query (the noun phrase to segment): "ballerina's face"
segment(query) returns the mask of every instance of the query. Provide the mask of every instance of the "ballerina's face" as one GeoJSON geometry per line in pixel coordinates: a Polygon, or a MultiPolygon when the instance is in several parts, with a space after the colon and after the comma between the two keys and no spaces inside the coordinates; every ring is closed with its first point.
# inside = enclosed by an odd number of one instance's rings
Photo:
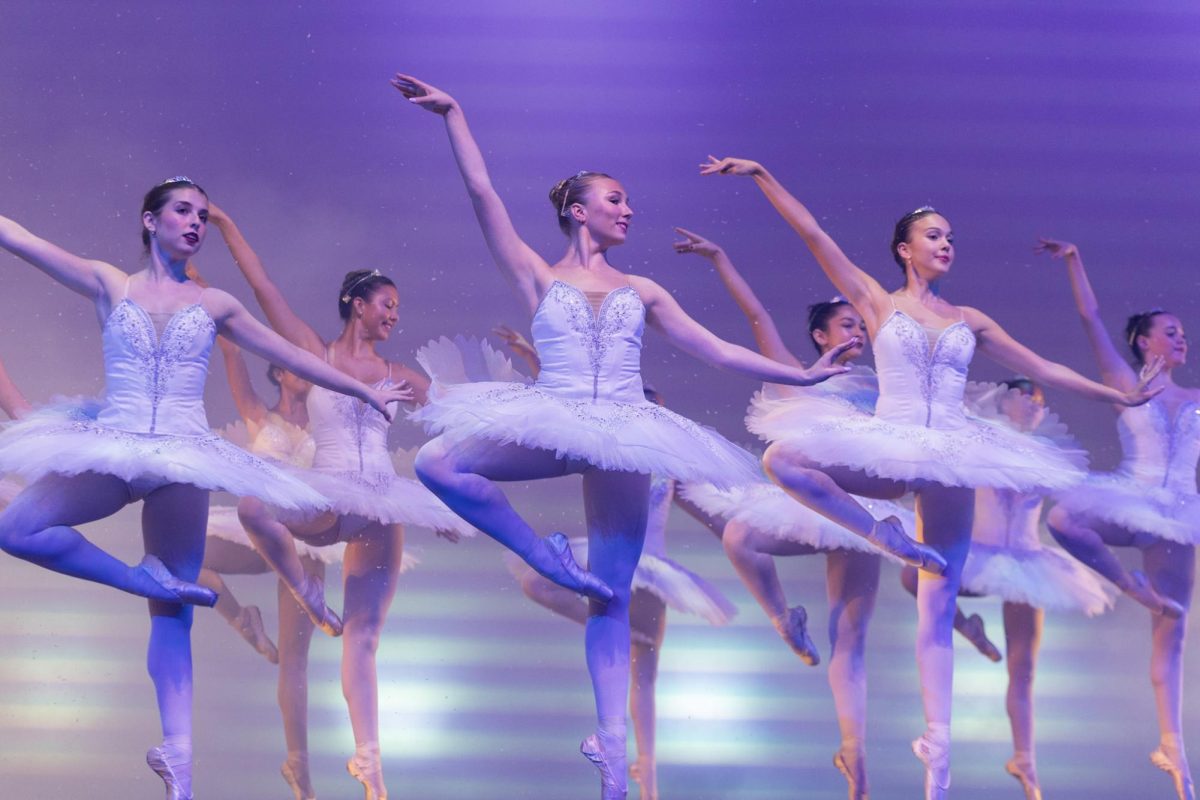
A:
{"type": "Polygon", "coordinates": [[[379,286],[366,298],[358,297],[354,299],[354,317],[365,332],[370,341],[383,341],[387,339],[398,321],[399,296],[396,287],[384,284],[379,286]]]}
{"type": "Polygon", "coordinates": [[[1137,338],[1145,363],[1157,357],[1161,357],[1167,370],[1186,363],[1188,344],[1183,325],[1179,319],[1172,314],[1163,312],[1154,316],[1148,333],[1137,338]]]}
{"type": "Polygon", "coordinates": [[[865,349],[867,334],[865,321],[850,304],[843,304],[827,319],[824,327],[815,329],[811,335],[823,354],[830,349],[857,337],[860,340],[858,344],[845,351],[839,359],[840,363],[847,363],[860,357],[865,349]]]}
{"type": "Polygon", "coordinates": [[[1001,398],[998,404],[1000,411],[1006,415],[1021,431],[1032,431],[1040,425],[1045,417],[1046,411],[1044,394],[1040,387],[1034,386],[1031,391],[1011,390],[1005,393],[1001,398]]]}
{"type": "Polygon", "coordinates": [[[629,204],[629,198],[621,184],[614,179],[603,177],[590,183],[583,202],[574,204],[580,209],[575,211],[576,218],[589,233],[594,242],[603,247],[621,244],[625,242],[633,212],[629,204]]]}
{"type": "Polygon", "coordinates": [[[169,199],[157,215],[147,211],[143,217],[144,224],[153,234],[158,246],[167,257],[176,261],[185,260],[199,251],[206,234],[208,219],[208,201],[206,196],[196,188],[185,186],[171,191],[169,199]]]}
{"type": "Polygon", "coordinates": [[[949,270],[954,258],[954,237],[949,222],[939,214],[933,213],[920,218],[913,223],[907,241],[897,244],[897,252],[912,268],[917,274],[927,279],[935,279],[944,276],[949,270]]]}
{"type": "Polygon", "coordinates": [[[308,382],[289,371],[281,368],[276,368],[273,372],[281,393],[299,397],[305,396],[311,387],[311,383],[308,382]]]}

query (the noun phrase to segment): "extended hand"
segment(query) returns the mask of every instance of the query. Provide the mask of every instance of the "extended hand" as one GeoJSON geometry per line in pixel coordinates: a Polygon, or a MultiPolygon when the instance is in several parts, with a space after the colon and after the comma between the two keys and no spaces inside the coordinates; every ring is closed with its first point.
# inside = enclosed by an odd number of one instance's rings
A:
{"type": "Polygon", "coordinates": [[[838,358],[847,351],[862,344],[862,340],[856,337],[833,347],[827,351],[815,362],[804,371],[808,379],[807,385],[818,383],[836,375],[849,371],[850,367],[836,363],[838,358]]]}
{"type": "Polygon", "coordinates": [[[709,155],[707,162],[700,164],[700,175],[712,175],[719,174],[723,175],[752,176],[762,172],[762,166],[757,162],[751,160],[731,157],[719,158],[709,155]]]}
{"type": "Polygon", "coordinates": [[[1144,404],[1167,388],[1165,385],[1150,389],[1149,384],[1165,369],[1165,360],[1160,356],[1156,356],[1140,368],[1137,385],[1131,390],[1125,393],[1121,403],[1127,406],[1136,406],[1144,404]]]}
{"type": "Polygon", "coordinates": [[[515,354],[525,358],[531,355],[536,355],[535,349],[521,333],[505,325],[498,325],[492,329],[492,333],[499,337],[515,354]]]}
{"type": "Polygon", "coordinates": [[[680,227],[674,227],[675,232],[686,238],[684,241],[677,241],[672,244],[675,252],[681,254],[694,253],[711,259],[722,252],[721,246],[695,233],[680,227]]]}
{"type": "Polygon", "coordinates": [[[412,76],[397,73],[390,83],[407,99],[414,104],[439,115],[444,115],[457,106],[457,101],[447,93],[436,88],[412,76]]]}
{"type": "Polygon", "coordinates": [[[411,385],[406,381],[399,381],[391,386],[381,389],[375,389],[368,386],[368,391],[364,399],[370,405],[386,417],[390,422],[394,416],[388,408],[389,404],[412,402],[415,398],[415,393],[411,385]]]}
{"type": "Polygon", "coordinates": [[[1066,242],[1039,237],[1038,242],[1034,248],[1035,254],[1048,254],[1054,258],[1063,258],[1076,255],[1078,254],[1078,248],[1073,244],[1066,242]]]}

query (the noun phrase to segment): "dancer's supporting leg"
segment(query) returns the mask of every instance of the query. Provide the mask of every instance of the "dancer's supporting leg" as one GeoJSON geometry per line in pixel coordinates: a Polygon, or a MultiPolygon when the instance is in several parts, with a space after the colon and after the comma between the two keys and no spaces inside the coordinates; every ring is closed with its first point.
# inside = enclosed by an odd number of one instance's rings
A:
{"type": "Polygon", "coordinates": [[[219,598],[214,608],[223,619],[242,636],[244,640],[271,663],[278,663],[278,650],[268,635],[263,624],[260,610],[255,606],[242,606],[224,580],[223,575],[258,575],[270,572],[271,568],[253,548],[211,535],[206,539],[204,563],[196,582],[217,592],[219,598]]]}
{"type": "Polygon", "coordinates": [[[113,476],[93,473],[71,476],[49,474],[39,479],[22,491],[0,514],[0,549],[9,554],[59,573],[103,584],[143,597],[171,600],[178,596],[171,588],[162,585],[141,566],[126,565],[87,539],[73,527],[110,516],[131,501],[131,490],[126,482],[113,476]]]}
{"type": "Polygon", "coordinates": [[[831,645],[828,676],[838,716],[841,744],[834,758],[835,765],[845,776],[850,786],[850,797],[856,800],[867,797],[869,791],[865,758],[867,691],[865,659],[866,637],[878,590],[881,565],[881,557],[867,553],[845,550],[833,550],[826,555],[827,592],[830,608],[829,632],[831,645]]]}
{"type": "MultiPolygon", "coordinates": [[[[315,627],[311,619],[283,582],[279,579],[277,586],[279,617],[278,643],[279,661],[277,697],[282,719],[288,758],[280,768],[285,780],[302,799],[316,797],[310,777],[308,755],[308,656],[315,627]]],[[[301,558],[307,573],[324,578],[325,564],[313,559],[301,558]]]]}
{"type": "Polygon", "coordinates": [[[1112,551],[1110,546],[1127,547],[1140,546],[1143,537],[1121,526],[1100,521],[1085,521],[1069,514],[1060,506],[1054,506],[1047,515],[1047,525],[1055,540],[1074,557],[1110,581],[1129,597],[1145,606],[1154,613],[1180,617],[1185,610],[1179,604],[1157,592],[1144,573],[1128,571],[1112,551]]]}
{"type": "MultiPolygon", "coordinates": [[[[956,603],[954,622],[954,629],[962,635],[982,654],[993,662],[999,662],[1003,657],[999,650],[987,635],[983,619],[977,614],[967,616],[956,603]]],[[[902,569],[900,574],[902,586],[915,598],[917,593],[919,569],[907,566],[902,569]]],[[[969,592],[960,592],[960,596],[970,596],[969,592]]]]}
{"type": "Polygon", "coordinates": [[[917,490],[917,515],[920,541],[936,548],[945,557],[946,569],[942,575],[920,573],[917,596],[918,618],[916,650],[927,729],[924,735],[914,743],[914,748],[927,767],[926,798],[943,797],[950,781],[949,764],[950,729],[953,688],[953,624],[963,565],[969,549],[974,507],[973,490],[928,483],[917,490]]]}
{"type": "Polygon", "coordinates": [[[531,449],[516,445],[502,445],[486,440],[474,440],[451,446],[444,437],[438,437],[422,446],[413,464],[420,481],[461,517],[515,553],[539,573],[561,585],[595,599],[606,600],[611,594],[603,583],[577,566],[562,536],[540,538],[524,519],[518,515],[494,481],[532,480],[559,476],[578,470],[569,461],[557,458],[552,451],[531,449]]]}
{"type": "Polygon", "coordinates": [[[802,605],[791,610],[776,569],[774,557],[815,554],[819,551],[809,545],[785,539],[758,531],[738,521],[731,521],[723,528],[722,543],[728,557],[742,581],[771,621],[779,634],[804,663],[813,666],[820,662],[818,651],[807,630],[807,615],[802,605]]]}
{"type": "Polygon", "coordinates": [[[631,675],[629,708],[636,742],[637,759],[630,772],[640,788],[639,799],[644,800],[658,800],[656,752],[656,686],[659,658],[665,634],[667,606],[657,595],[645,590],[634,590],[631,595],[630,610],[631,642],[631,675]]]}
{"type": "MultiPolygon", "coordinates": [[[[1150,756],[1155,765],[1172,775],[1179,800],[1192,800],[1195,794],[1183,739],[1182,710],[1184,648],[1188,615],[1186,611],[1181,616],[1153,615],[1152,623],[1151,681],[1153,685],[1160,731],[1160,745],[1150,756]]],[[[1195,547],[1157,540],[1143,547],[1143,563],[1151,585],[1158,595],[1185,610],[1190,608],[1195,572],[1195,547]]]]}
{"type": "Polygon", "coordinates": [[[1006,706],[1012,732],[1014,754],[1005,769],[1020,782],[1028,800],[1040,800],[1040,791],[1036,768],[1033,705],[1033,685],[1044,617],[1043,610],[1022,603],[1004,602],[1003,609],[1009,681],[1006,698],[1006,706]]]}
{"type": "Polygon", "coordinates": [[[589,567],[596,577],[610,587],[613,593],[607,602],[592,601],[585,633],[585,652],[596,704],[598,731],[583,742],[582,751],[601,771],[603,800],[624,798],[626,789],[626,714],[630,668],[630,626],[629,607],[632,579],[643,548],[649,505],[649,475],[635,473],[588,470],[583,477],[584,503],[588,527],[589,567]]]}
{"type": "MultiPolygon", "coordinates": [[[[151,626],[147,656],[147,668],[156,690],[164,743],[147,754],[148,761],[166,782],[169,797],[176,786],[180,798],[191,798],[192,704],[193,691],[190,635],[193,613],[190,606],[150,599],[151,626]]],[[[171,484],[150,492],[144,499],[142,514],[143,538],[146,552],[158,557],[174,575],[188,581],[195,581],[203,561],[209,494],[206,490],[183,484],[171,484]]]]}
{"type": "MultiPolygon", "coordinates": [[[[378,686],[376,656],[386,616],[397,588],[403,549],[403,526],[368,523],[353,534],[345,551],[343,562],[344,588],[344,634],[341,678],[356,746],[355,753],[348,765],[351,774],[363,784],[370,800],[388,797],[383,779],[379,742],[378,686]]],[[[343,524],[353,524],[354,517],[348,517],[343,524]]]]}

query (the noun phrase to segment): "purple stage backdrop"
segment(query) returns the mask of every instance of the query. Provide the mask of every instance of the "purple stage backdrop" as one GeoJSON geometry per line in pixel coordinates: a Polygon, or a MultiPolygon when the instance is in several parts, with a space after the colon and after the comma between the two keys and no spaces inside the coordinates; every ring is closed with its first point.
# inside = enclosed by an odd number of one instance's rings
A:
{"type": "MultiPolygon", "coordinates": [[[[979,306],[1037,352],[1096,376],[1061,264],[1031,253],[1039,234],[1078,243],[1114,336],[1130,313],[1162,305],[1199,326],[1195,259],[1200,243],[1200,7],[1193,2],[998,2],[390,2],[298,3],[2,2],[0,16],[0,211],[71,251],[138,269],[140,195],[164,177],[187,173],[234,217],[302,314],[328,336],[337,332],[336,293],[345,270],[379,267],[401,286],[401,325],[384,352],[404,363],[430,337],[528,323],[487,254],[437,118],[406,103],[387,79],[404,70],[450,91],[462,102],[519,232],[551,262],[565,247],[546,195],[552,183],[581,169],[602,170],[624,181],[635,212],[629,243],[610,254],[615,265],[666,284],[689,312],[722,336],[750,345],[748,329],[705,260],[671,253],[672,226],[686,226],[720,242],[766,301],[796,352],[806,355],[805,306],[834,293],[803,246],[748,180],[697,175],[706,154],[759,159],[806,203],[854,260],[889,286],[901,277],[886,248],[896,217],[932,203],[953,222],[959,254],[943,292],[951,302],[979,306]]],[[[384,653],[386,758],[396,797],[592,797],[594,777],[572,749],[591,723],[578,634],[520,599],[489,541],[450,550],[428,538],[426,563],[402,585],[384,653]]],[[[0,791],[10,799],[94,790],[93,797],[155,796],[159,790],[137,754],[155,741],[153,697],[140,663],[145,624],[138,603],[0,558],[5,652],[0,659],[0,791]]],[[[737,624],[719,632],[681,619],[669,632],[662,680],[664,797],[843,797],[845,785],[827,762],[838,741],[823,670],[806,670],[778,642],[714,544],[691,533],[680,557],[715,578],[743,609],[737,624]]],[[[1170,784],[1145,761],[1155,739],[1145,614],[1125,605],[1105,620],[1048,619],[1039,689],[1042,780],[1054,798],[1171,797],[1170,784]]],[[[197,615],[198,797],[284,796],[274,768],[283,755],[270,671],[213,614],[197,615]]],[[[31,399],[97,392],[102,375],[94,308],[14,258],[0,254],[0,356],[31,399]]],[[[921,729],[911,648],[914,614],[888,573],[872,637],[872,797],[916,797],[921,774],[906,745],[921,729]]],[[[965,797],[1018,797],[1017,785],[999,769],[1007,755],[1003,670],[961,650],[955,782],[965,797]]],[[[675,409],[746,443],[741,417],[755,383],[707,368],[649,335],[643,370],[675,409]]],[[[337,646],[322,641],[314,659],[314,767],[323,796],[351,796],[358,788],[337,772],[350,742],[336,683],[337,646]]],[[[1118,458],[1111,409],[1052,391],[1048,399],[1105,469],[1118,458]]],[[[214,230],[197,262],[210,282],[253,302],[214,230]]],[[[803,558],[785,568],[815,620],[824,617],[821,561],[803,558]]],[[[545,518],[579,527],[573,491],[528,494],[545,518]]],[[[137,556],[136,517],[128,513],[96,534],[131,560],[137,556]]],[[[231,422],[234,407],[219,367],[207,389],[212,424],[231,422]]],[[[242,584],[274,619],[272,582],[262,577],[242,584]]],[[[1001,378],[1002,368],[980,360],[972,377],[1001,378]]],[[[978,603],[999,635],[998,606],[978,603]]],[[[408,447],[421,440],[410,425],[397,439],[408,447]]],[[[1191,365],[1176,378],[1196,382],[1191,365]]],[[[1189,704],[1188,732],[1200,716],[1189,704]]]]}

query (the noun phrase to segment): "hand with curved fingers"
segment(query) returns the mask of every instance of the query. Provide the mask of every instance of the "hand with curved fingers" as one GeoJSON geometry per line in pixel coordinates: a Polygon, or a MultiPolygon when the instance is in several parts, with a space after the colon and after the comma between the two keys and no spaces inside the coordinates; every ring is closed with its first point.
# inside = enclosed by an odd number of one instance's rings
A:
{"type": "Polygon", "coordinates": [[[1078,255],[1078,249],[1074,244],[1062,241],[1039,237],[1038,242],[1034,248],[1034,253],[1040,255],[1045,254],[1049,255],[1053,258],[1060,259],[1078,255]]]}
{"type": "Polygon", "coordinates": [[[820,358],[808,367],[804,371],[813,384],[818,383],[834,376],[848,372],[851,368],[846,365],[837,364],[837,359],[847,351],[862,344],[858,336],[833,347],[822,354],[820,358]]]}
{"type": "Polygon", "coordinates": [[[684,237],[684,241],[675,241],[672,246],[675,252],[679,254],[686,254],[693,253],[711,259],[724,252],[720,246],[700,235],[681,227],[674,227],[674,231],[684,237]]]}
{"type": "Polygon", "coordinates": [[[1124,399],[1120,401],[1122,405],[1131,406],[1136,406],[1144,404],[1163,391],[1166,387],[1165,385],[1150,389],[1149,384],[1162,373],[1166,365],[1165,360],[1160,356],[1156,356],[1141,366],[1138,375],[1138,381],[1135,387],[1129,391],[1124,393],[1124,399]]]}
{"type": "Polygon", "coordinates": [[[532,344],[519,332],[505,325],[498,325],[492,329],[492,333],[500,338],[514,354],[526,360],[531,357],[536,358],[536,351],[532,344]]]}
{"type": "Polygon", "coordinates": [[[463,535],[456,531],[448,530],[436,530],[435,535],[452,543],[456,544],[460,542],[463,535]]]}
{"type": "Polygon", "coordinates": [[[379,389],[367,386],[367,391],[362,399],[386,417],[389,422],[393,420],[393,413],[387,408],[390,403],[412,403],[415,398],[415,392],[412,386],[406,381],[401,380],[389,386],[379,389]]]}
{"type": "Polygon", "coordinates": [[[451,110],[458,107],[457,101],[447,93],[427,83],[409,75],[398,73],[391,79],[391,84],[408,100],[413,104],[439,115],[445,115],[451,110]]]}
{"type": "Polygon", "coordinates": [[[762,173],[763,169],[761,164],[752,160],[733,157],[718,158],[710,154],[707,161],[699,165],[701,175],[717,175],[754,176],[762,173]]]}

